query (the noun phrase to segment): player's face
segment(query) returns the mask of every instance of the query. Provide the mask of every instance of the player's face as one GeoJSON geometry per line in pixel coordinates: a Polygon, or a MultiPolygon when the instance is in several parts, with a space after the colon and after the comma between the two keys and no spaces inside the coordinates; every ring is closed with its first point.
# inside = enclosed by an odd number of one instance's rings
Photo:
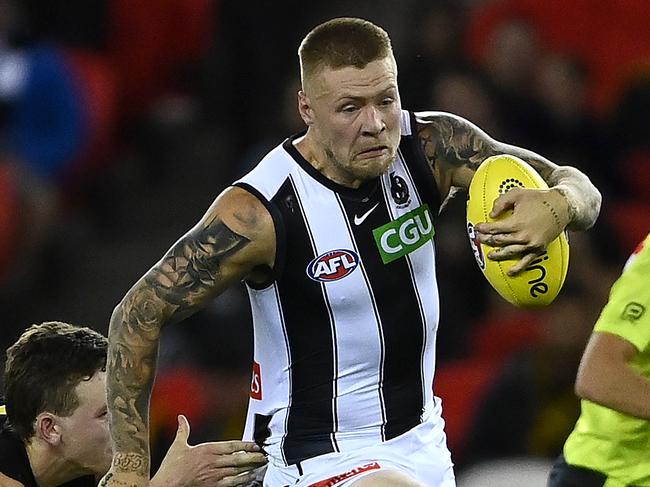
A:
{"type": "Polygon", "coordinates": [[[359,183],[382,174],[394,160],[400,139],[401,106],[397,83],[397,68],[393,57],[389,56],[383,59],[371,62],[363,68],[349,67],[335,69],[326,67],[317,72],[313,81],[313,95],[307,94],[310,118],[308,123],[321,156],[326,159],[324,173],[337,182],[354,186],[354,182],[359,183]]]}
{"type": "Polygon", "coordinates": [[[83,380],[77,385],[76,390],[79,402],[77,409],[69,417],[60,417],[62,452],[66,460],[88,474],[104,475],[110,467],[112,456],[105,390],[106,380],[106,372],[99,371],[90,380],[83,380]]]}

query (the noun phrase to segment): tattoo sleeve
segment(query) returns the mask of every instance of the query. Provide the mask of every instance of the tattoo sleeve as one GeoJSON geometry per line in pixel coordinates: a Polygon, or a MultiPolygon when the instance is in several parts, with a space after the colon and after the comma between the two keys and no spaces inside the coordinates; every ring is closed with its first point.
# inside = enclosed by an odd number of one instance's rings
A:
{"type": "Polygon", "coordinates": [[[532,151],[497,141],[469,121],[451,114],[439,112],[425,112],[418,115],[420,140],[425,154],[432,168],[441,162],[454,171],[464,169],[474,172],[486,158],[499,154],[509,154],[519,157],[535,168],[548,185],[562,194],[567,201],[570,221],[568,228],[575,230],[586,230],[594,224],[600,211],[601,197],[600,193],[585,174],[571,166],[559,166],[532,151]]]}
{"type": "Polygon", "coordinates": [[[110,321],[107,375],[108,407],[111,419],[111,433],[114,447],[113,470],[120,473],[132,472],[148,478],[150,471],[150,462],[148,422],[149,402],[157,364],[158,346],[162,326],[167,322],[180,320],[189,315],[214,294],[224,277],[222,269],[226,261],[249,244],[250,240],[232,231],[220,220],[213,218],[201,223],[175,244],[165,256],[141,279],[134,285],[114,311],[110,321]]]}

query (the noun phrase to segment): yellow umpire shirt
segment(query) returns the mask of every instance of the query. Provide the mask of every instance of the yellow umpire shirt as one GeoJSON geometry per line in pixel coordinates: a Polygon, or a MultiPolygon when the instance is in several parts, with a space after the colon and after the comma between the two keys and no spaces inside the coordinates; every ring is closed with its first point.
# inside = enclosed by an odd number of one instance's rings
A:
{"type": "MultiPolygon", "coordinates": [[[[568,464],[585,467],[608,475],[607,487],[630,486],[650,486],[650,421],[631,416],[582,399],[580,416],[564,447],[564,455],[568,464]]],[[[608,303],[604,308],[594,328],[594,332],[605,332],[617,335],[633,344],[639,352],[630,365],[646,378],[650,379],[650,235],[648,235],[628,261],[621,276],[612,287],[608,303]]]]}

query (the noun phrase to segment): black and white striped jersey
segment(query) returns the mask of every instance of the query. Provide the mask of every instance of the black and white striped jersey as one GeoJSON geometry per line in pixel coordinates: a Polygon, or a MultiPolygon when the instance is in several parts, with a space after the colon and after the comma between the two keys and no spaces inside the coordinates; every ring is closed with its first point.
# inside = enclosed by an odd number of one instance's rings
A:
{"type": "Polygon", "coordinates": [[[434,224],[441,202],[432,174],[413,129],[416,122],[412,113],[402,112],[402,136],[396,160],[383,175],[351,190],[326,178],[300,155],[290,138],[270,152],[252,171],[235,183],[257,196],[272,214],[278,239],[274,279],[265,286],[248,286],[254,324],[254,367],[245,437],[257,440],[276,461],[289,466],[307,458],[335,451],[348,451],[394,438],[425,420],[441,421],[434,411],[432,386],[435,364],[435,337],[439,313],[438,293],[435,272],[434,224]]]}

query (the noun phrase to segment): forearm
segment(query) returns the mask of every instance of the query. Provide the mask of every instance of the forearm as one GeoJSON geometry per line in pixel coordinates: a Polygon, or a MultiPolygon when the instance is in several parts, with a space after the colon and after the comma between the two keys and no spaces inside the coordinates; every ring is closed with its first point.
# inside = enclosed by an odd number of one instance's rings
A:
{"type": "Polygon", "coordinates": [[[601,370],[592,369],[589,376],[579,377],[576,386],[576,392],[582,398],[620,412],[633,416],[645,419],[650,419],[650,380],[639,373],[626,363],[610,363],[601,370]]]}
{"type": "Polygon", "coordinates": [[[492,138],[472,123],[460,117],[442,112],[422,112],[418,114],[419,127],[418,132],[424,153],[431,165],[441,194],[446,196],[451,187],[468,188],[474,173],[486,158],[501,154],[509,154],[521,158],[535,168],[548,185],[561,194],[566,202],[566,208],[554,210],[563,212],[562,220],[568,222],[567,227],[572,230],[585,230],[594,225],[600,210],[601,194],[585,174],[572,167],[557,165],[532,151],[498,141],[492,138]]]}
{"type": "Polygon", "coordinates": [[[566,199],[569,220],[568,229],[579,231],[586,230],[594,225],[599,214],[602,197],[598,190],[584,173],[571,166],[559,166],[531,151],[514,146],[502,144],[503,153],[514,155],[524,160],[537,170],[550,187],[558,191],[566,199]]]}
{"type": "Polygon", "coordinates": [[[107,367],[107,391],[108,407],[111,419],[111,431],[114,453],[113,468],[116,473],[134,473],[148,480],[150,472],[150,457],[148,423],[149,401],[156,370],[159,337],[163,319],[162,305],[153,292],[141,286],[136,285],[116,308],[111,318],[109,333],[109,345],[107,367]]]}

